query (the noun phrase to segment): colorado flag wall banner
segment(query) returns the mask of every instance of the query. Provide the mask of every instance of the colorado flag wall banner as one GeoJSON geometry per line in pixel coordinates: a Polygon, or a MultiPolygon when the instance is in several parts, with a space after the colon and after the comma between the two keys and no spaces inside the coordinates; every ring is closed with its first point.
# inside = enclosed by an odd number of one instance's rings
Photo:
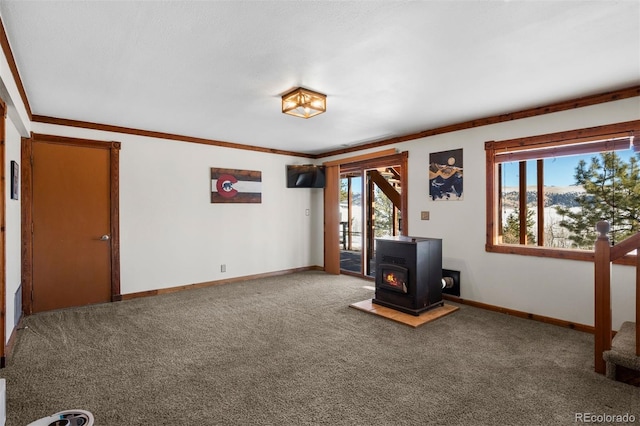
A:
{"type": "Polygon", "coordinates": [[[218,168],[211,168],[211,203],[261,203],[261,171],[256,171],[242,170],[218,168]]]}

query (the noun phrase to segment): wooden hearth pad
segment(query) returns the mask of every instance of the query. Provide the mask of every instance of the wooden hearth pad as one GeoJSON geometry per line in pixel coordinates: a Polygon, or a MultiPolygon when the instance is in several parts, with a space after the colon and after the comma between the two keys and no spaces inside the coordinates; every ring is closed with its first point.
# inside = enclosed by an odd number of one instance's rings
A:
{"type": "Polygon", "coordinates": [[[372,302],[372,298],[361,302],[351,304],[350,307],[386,318],[415,328],[419,326],[447,315],[459,309],[458,307],[445,304],[439,307],[430,309],[417,316],[398,311],[394,309],[375,304],[372,302]]]}

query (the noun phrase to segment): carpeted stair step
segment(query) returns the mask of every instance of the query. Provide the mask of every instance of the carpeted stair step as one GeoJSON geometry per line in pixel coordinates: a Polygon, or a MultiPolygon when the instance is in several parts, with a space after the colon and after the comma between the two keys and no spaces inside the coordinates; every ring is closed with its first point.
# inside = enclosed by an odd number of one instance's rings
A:
{"type": "Polygon", "coordinates": [[[612,341],[612,349],[604,352],[603,357],[606,362],[606,373],[607,377],[615,380],[617,376],[616,373],[616,367],[621,366],[627,369],[640,372],[640,357],[635,354],[635,328],[636,324],[633,322],[624,322],[612,341]]]}

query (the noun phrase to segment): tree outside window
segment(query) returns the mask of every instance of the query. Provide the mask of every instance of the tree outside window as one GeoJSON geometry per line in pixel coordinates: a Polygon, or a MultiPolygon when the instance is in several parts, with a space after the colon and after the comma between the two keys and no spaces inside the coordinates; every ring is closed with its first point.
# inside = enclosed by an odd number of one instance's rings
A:
{"type": "Polygon", "coordinates": [[[613,245],[640,231],[640,142],[634,138],[635,129],[640,127],[640,121],[630,122],[522,139],[486,143],[487,161],[487,212],[494,211],[487,219],[487,251],[589,260],[588,256],[577,254],[560,254],[561,250],[592,251],[597,237],[594,224],[603,219],[611,224],[610,239],[613,245]],[[552,249],[548,253],[541,249],[552,249]]]}

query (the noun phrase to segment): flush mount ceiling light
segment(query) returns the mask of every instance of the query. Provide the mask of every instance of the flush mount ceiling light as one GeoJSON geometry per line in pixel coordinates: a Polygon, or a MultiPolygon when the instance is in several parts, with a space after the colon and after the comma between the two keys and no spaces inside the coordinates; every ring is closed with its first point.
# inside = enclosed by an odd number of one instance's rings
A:
{"type": "Polygon", "coordinates": [[[315,92],[300,87],[282,96],[282,113],[304,118],[309,118],[322,113],[326,111],[326,95],[315,92]]]}

